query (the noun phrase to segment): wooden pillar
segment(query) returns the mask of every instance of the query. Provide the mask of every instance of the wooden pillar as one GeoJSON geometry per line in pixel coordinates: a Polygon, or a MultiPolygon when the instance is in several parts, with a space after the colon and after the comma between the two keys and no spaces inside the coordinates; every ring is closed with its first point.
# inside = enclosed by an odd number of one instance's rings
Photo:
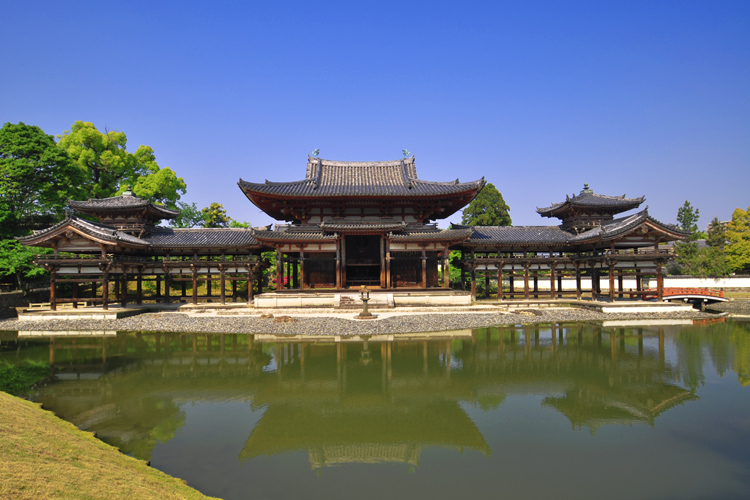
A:
{"type": "Polygon", "coordinates": [[[209,261],[207,264],[208,266],[207,272],[205,280],[206,284],[206,296],[211,298],[212,294],[212,288],[211,269],[210,256],[207,256],[207,261],[209,261]]]}
{"type": "Polygon", "coordinates": [[[599,278],[598,271],[595,266],[595,264],[592,264],[591,269],[591,296],[592,300],[597,300],[598,296],[597,290],[599,282],[599,278]]]}
{"type": "Polygon", "coordinates": [[[283,259],[281,251],[277,245],[276,252],[276,288],[275,286],[277,292],[283,288],[283,259]]]}
{"type": "Polygon", "coordinates": [[[342,289],[341,274],[341,256],[342,238],[338,238],[336,242],[336,289],[342,289]]]}
{"type": "Polygon", "coordinates": [[[379,241],[380,259],[380,288],[386,288],[386,279],[385,275],[386,271],[385,258],[385,236],[381,236],[379,241]]]}
{"type": "Polygon", "coordinates": [[[524,299],[528,300],[529,298],[529,264],[524,264],[524,299]]]}
{"type": "Polygon", "coordinates": [[[52,269],[50,272],[50,308],[52,311],[56,311],[56,269],[52,269]]]}
{"type": "Polygon", "coordinates": [[[580,263],[576,261],[575,266],[575,270],[576,292],[576,299],[581,301],[582,295],[582,289],[581,278],[580,263]]]}
{"type": "Polygon", "coordinates": [[[485,297],[488,298],[490,297],[490,278],[488,270],[488,266],[489,265],[485,264],[484,269],[485,292],[485,297]]]}
{"type": "Polygon", "coordinates": [[[533,288],[534,298],[538,300],[538,290],[539,292],[538,285],[538,269],[533,271],[533,288]]]}
{"type": "Polygon", "coordinates": [[[164,267],[164,298],[165,304],[169,304],[170,302],[171,277],[169,268],[164,267]]]}
{"type": "Polygon", "coordinates": [[[422,265],[421,282],[420,287],[427,289],[427,264],[426,247],[422,246],[422,254],[421,261],[422,265]]]}
{"type": "Polygon", "coordinates": [[[197,264],[191,264],[192,284],[192,304],[197,305],[198,289],[197,273],[198,274],[197,264]]]}
{"type": "Polygon", "coordinates": [[[137,305],[142,305],[143,301],[143,291],[142,284],[143,270],[144,270],[143,266],[139,266],[136,281],[137,279],[136,286],[136,301],[137,305]]]}
{"type": "MultiPolygon", "coordinates": [[[[248,274],[248,294],[247,303],[250,304],[253,300],[253,287],[254,275],[252,262],[251,261],[247,268],[248,274]]],[[[262,274],[261,277],[262,279],[262,274]]]]}
{"type": "MultiPolygon", "coordinates": [[[[498,260],[497,269],[497,279],[498,287],[497,298],[498,302],[503,301],[503,287],[502,283],[503,279],[503,269],[504,263],[498,260]]],[[[499,337],[502,343],[502,331],[499,337]]]]}
{"type": "Polygon", "coordinates": [[[385,270],[386,285],[387,289],[392,287],[391,264],[392,257],[390,247],[390,239],[385,239],[385,250],[386,256],[385,254],[386,272],[385,270]]]}
{"type": "Polygon", "coordinates": [[[225,299],[226,299],[225,295],[226,291],[225,292],[226,276],[226,269],[225,264],[221,263],[223,264],[219,264],[220,276],[220,302],[222,305],[225,304],[225,299]]]}
{"type": "Polygon", "coordinates": [[[515,299],[515,289],[514,285],[515,271],[514,266],[515,265],[511,264],[511,271],[509,275],[509,292],[511,299],[515,299]]]}
{"type": "Polygon", "coordinates": [[[114,298],[116,302],[120,302],[120,276],[115,274],[114,279],[114,298]]]}
{"type": "Polygon", "coordinates": [[[299,254],[299,287],[301,291],[307,288],[307,279],[305,269],[305,258],[304,247],[301,247],[299,254]]]}
{"type": "Polygon", "coordinates": [[[73,284],[72,282],[72,293],[74,301],[73,303],[73,307],[77,309],[78,304],[77,303],[79,289],[78,291],[78,282],[74,282],[73,284]]]}
{"type": "Polygon", "coordinates": [[[444,280],[443,287],[449,290],[450,286],[450,272],[449,265],[450,267],[449,256],[449,249],[445,248],[443,255],[443,273],[444,271],[443,282],[444,280]]]}
{"type": "Polygon", "coordinates": [[[551,263],[550,266],[550,297],[551,299],[555,299],[556,294],[555,279],[556,281],[555,270],[555,263],[551,263]]]}
{"type": "Polygon", "coordinates": [[[108,311],[109,293],[109,275],[108,271],[104,270],[103,274],[102,289],[103,309],[108,311]]]}
{"type": "Polygon", "coordinates": [[[471,270],[471,297],[472,301],[476,301],[476,278],[475,263],[472,263],[471,270]]]}
{"type": "Polygon", "coordinates": [[[614,303],[615,289],[615,270],[614,263],[610,263],[609,266],[609,301],[614,303]]]}
{"type": "Polygon", "coordinates": [[[121,307],[126,309],[127,305],[127,271],[124,266],[121,278],[121,307]]]}
{"type": "Polygon", "coordinates": [[[161,297],[161,279],[162,281],[161,275],[157,274],[156,277],[156,287],[155,296],[157,297],[161,297]]]}
{"type": "Polygon", "coordinates": [[[657,301],[663,301],[663,290],[664,286],[662,267],[662,263],[660,260],[657,264],[656,273],[657,273],[656,277],[657,281],[657,301]]]}
{"type": "MultiPolygon", "coordinates": [[[[636,281],[636,290],[640,292],[641,290],[642,292],[642,278],[640,269],[637,268],[635,277],[636,281]]],[[[639,298],[642,299],[642,296],[639,295],[639,298]]]]}
{"type": "Polygon", "coordinates": [[[558,297],[562,298],[563,287],[562,282],[562,277],[563,273],[561,272],[557,274],[557,289],[558,297]]]}
{"type": "Polygon", "coordinates": [[[466,273],[465,269],[463,265],[463,256],[462,258],[461,277],[461,288],[464,292],[466,289],[466,273]]]}
{"type": "Polygon", "coordinates": [[[623,272],[622,270],[618,270],[618,298],[622,299],[623,297],[624,286],[623,279],[623,272]]]}

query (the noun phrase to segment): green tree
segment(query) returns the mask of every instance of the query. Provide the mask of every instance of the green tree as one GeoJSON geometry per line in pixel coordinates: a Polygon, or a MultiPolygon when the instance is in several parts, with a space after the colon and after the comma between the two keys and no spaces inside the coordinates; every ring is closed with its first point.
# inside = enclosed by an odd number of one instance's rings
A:
{"type": "Polygon", "coordinates": [[[90,122],[75,121],[70,131],[66,131],[60,136],[59,145],[66,150],[71,159],[84,172],[86,179],[83,186],[90,198],[103,198],[122,194],[129,185],[136,196],[147,198],[174,208],[181,195],[186,193],[185,181],[168,168],[160,168],[156,162],[152,147],[141,145],[133,154],[126,151],[127,139],[125,133],[116,131],[101,132],[90,122]]]}
{"type": "Polygon", "coordinates": [[[698,221],[700,217],[699,209],[692,207],[691,203],[686,200],[683,206],[678,209],[677,220],[679,226],[682,231],[689,233],[688,241],[694,241],[703,238],[705,235],[698,230],[698,221]]]}
{"type": "Polygon", "coordinates": [[[495,187],[492,183],[487,183],[477,196],[463,211],[462,220],[462,224],[473,226],[507,226],[512,224],[509,207],[505,202],[502,195],[495,187]]]}
{"type": "Polygon", "coordinates": [[[212,202],[209,207],[202,208],[203,227],[210,228],[228,227],[229,224],[232,219],[228,215],[222,204],[216,202],[212,202]]]}
{"type": "Polygon", "coordinates": [[[726,233],[727,239],[729,243],[725,246],[725,250],[729,264],[735,272],[745,272],[750,271],[750,206],[745,210],[738,208],[732,213],[732,219],[727,226],[726,233]]]}
{"type": "Polygon", "coordinates": [[[0,130],[0,235],[4,237],[23,234],[34,225],[33,221],[35,217],[48,215],[53,217],[45,223],[49,224],[61,215],[68,198],[80,194],[80,186],[82,179],[80,172],[71,162],[64,150],[58,147],[52,136],[46,134],[38,127],[20,123],[16,124],[6,123],[0,130]]]}
{"type": "Polygon", "coordinates": [[[727,237],[726,234],[726,229],[723,224],[722,225],[717,216],[710,223],[707,231],[706,242],[707,245],[712,248],[718,248],[723,249],[725,245],[727,237]]]}
{"type": "Polygon", "coordinates": [[[169,221],[170,226],[181,228],[203,227],[204,221],[202,210],[198,208],[195,202],[190,204],[182,202],[178,202],[177,207],[180,211],[180,215],[176,218],[169,221]]]}

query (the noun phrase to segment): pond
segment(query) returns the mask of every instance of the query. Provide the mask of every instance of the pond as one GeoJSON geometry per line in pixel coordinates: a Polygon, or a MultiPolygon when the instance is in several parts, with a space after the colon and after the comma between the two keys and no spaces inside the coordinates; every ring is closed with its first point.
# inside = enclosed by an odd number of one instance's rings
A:
{"type": "Polygon", "coordinates": [[[747,498],[750,478],[750,323],[722,320],[718,323],[651,326],[606,326],[598,324],[553,324],[482,329],[436,334],[371,337],[283,337],[259,335],[104,332],[2,334],[0,360],[49,360],[51,381],[34,392],[33,399],[83,429],[96,432],[99,438],[179,478],[206,494],[227,499],[348,498],[462,498],[466,497],[656,499],[747,498]]]}

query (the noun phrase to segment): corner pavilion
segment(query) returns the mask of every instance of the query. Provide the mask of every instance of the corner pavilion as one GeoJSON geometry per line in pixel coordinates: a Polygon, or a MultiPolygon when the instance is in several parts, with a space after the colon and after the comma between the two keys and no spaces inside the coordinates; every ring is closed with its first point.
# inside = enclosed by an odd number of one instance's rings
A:
{"type": "Polygon", "coordinates": [[[591,277],[591,298],[600,296],[600,276],[609,275],[609,300],[615,298],[615,278],[622,297],[624,275],[636,277],[636,289],[627,291],[630,297],[643,294],[642,277],[656,276],[658,298],[662,300],[662,266],[674,254],[658,245],[687,237],[674,226],[661,223],[648,215],[647,208],[630,216],[614,216],[639,207],[645,199],[598,195],[588,188],[562,202],[537,210],[541,216],[559,218],[560,226],[456,227],[441,229],[433,222],[450,216],[468,204],[485,185],[485,180],[437,182],[418,179],[414,157],[384,162],[340,162],[308,157],[306,176],[300,181],[251,183],[240,179],[239,186],[251,202],[280,223],[260,228],[179,229],[158,226],[160,221],[176,218],[180,213],[126,193],[119,197],[70,202],[66,218],[58,224],[19,239],[23,244],[51,248],[55,251],[36,260],[51,273],[50,303],[53,310],[58,303],[86,301],[108,305],[111,295],[124,306],[132,300],[141,305],[145,299],[167,302],[176,298],[197,303],[199,299],[226,301],[226,282],[231,282],[232,300],[237,301],[237,282],[248,282],[246,301],[253,301],[254,288],[262,292],[262,271],[267,265],[260,253],[275,250],[277,293],[339,291],[366,286],[376,290],[438,292],[449,288],[449,251],[461,249],[463,258],[453,263],[462,269],[461,289],[466,287],[467,273],[471,278],[471,297],[476,300],[478,279],[484,278],[487,291],[491,279],[509,283],[509,291],[498,294],[498,299],[538,295],[538,279],[549,280],[549,297],[562,297],[562,276],[576,276],[576,298],[583,294],[581,276],[591,277]],[[91,297],[79,297],[79,283],[92,283],[91,297]],[[72,297],[58,298],[57,287],[68,282],[72,297]],[[155,294],[146,298],[142,285],[144,281],[155,282],[155,294]],[[206,294],[198,297],[199,282],[206,284],[206,294]],[[135,295],[127,284],[135,280],[135,295]],[[100,222],[76,216],[74,211],[100,222]],[[187,296],[187,282],[193,286],[187,296]]]}

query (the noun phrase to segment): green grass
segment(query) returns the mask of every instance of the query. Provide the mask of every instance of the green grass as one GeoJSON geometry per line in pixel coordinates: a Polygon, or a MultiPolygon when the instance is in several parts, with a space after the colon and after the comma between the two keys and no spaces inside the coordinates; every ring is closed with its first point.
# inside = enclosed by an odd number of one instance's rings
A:
{"type": "Polygon", "coordinates": [[[117,449],[98,440],[91,433],[83,432],[71,424],[60,419],[50,412],[42,410],[38,405],[0,392],[0,487],[0,498],[25,499],[201,499],[210,498],[189,487],[181,480],[170,476],[150,467],[144,462],[120,453],[117,449]]]}

